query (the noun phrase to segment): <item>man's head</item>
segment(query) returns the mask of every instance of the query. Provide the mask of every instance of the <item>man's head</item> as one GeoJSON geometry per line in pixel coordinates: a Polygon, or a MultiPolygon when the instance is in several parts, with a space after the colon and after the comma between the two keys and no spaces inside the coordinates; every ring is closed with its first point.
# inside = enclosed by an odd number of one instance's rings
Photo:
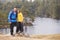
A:
{"type": "Polygon", "coordinates": [[[17,8],[15,6],[13,10],[16,11],[17,11],[17,8]]]}

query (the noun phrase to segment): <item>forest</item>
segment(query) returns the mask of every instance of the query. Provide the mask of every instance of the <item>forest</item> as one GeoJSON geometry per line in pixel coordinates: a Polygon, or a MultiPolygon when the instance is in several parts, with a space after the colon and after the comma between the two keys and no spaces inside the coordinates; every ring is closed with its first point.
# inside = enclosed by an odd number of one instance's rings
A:
{"type": "Polygon", "coordinates": [[[16,7],[20,10],[21,10],[25,18],[28,17],[32,19],[33,21],[35,17],[39,17],[52,18],[58,20],[60,19],[60,0],[42,0],[44,1],[38,0],[36,0],[33,2],[29,1],[31,2],[25,1],[20,1],[8,2],[4,2],[4,3],[0,1],[0,25],[4,25],[2,24],[7,25],[8,23],[8,18],[7,20],[9,12],[10,11],[15,7],[16,7]]]}

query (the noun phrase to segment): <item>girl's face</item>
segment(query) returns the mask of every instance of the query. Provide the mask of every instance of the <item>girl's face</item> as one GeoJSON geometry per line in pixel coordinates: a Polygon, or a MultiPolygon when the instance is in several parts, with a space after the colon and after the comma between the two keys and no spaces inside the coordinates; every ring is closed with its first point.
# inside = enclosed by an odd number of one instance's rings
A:
{"type": "Polygon", "coordinates": [[[19,14],[19,9],[18,12],[19,14]]]}

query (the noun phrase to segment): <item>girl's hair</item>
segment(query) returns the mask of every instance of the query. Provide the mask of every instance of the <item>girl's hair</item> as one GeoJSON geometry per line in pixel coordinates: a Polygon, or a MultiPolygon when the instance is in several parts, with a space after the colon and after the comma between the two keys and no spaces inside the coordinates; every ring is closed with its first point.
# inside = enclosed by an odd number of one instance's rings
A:
{"type": "Polygon", "coordinates": [[[19,13],[22,11],[18,10],[19,13]]]}

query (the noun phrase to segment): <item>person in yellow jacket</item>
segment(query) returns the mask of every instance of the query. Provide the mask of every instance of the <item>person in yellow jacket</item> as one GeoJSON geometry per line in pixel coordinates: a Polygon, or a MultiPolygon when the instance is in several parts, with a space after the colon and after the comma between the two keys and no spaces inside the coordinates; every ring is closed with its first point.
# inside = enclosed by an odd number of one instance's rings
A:
{"type": "Polygon", "coordinates": [[[24,18],[22,12],[18,10],[17,19],[17,28],[16,32],[17,34],[20,30],[20,33],[23,33],[23,22],[24,18]]]}

